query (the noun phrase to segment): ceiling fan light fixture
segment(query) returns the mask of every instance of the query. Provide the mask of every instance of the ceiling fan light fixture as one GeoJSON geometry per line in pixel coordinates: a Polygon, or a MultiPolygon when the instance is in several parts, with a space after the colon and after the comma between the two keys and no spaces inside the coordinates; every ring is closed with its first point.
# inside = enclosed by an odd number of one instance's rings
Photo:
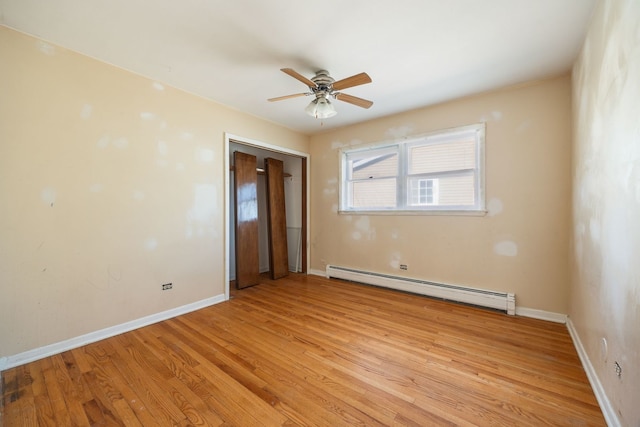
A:
{"type": "Polygon", "coordinates": [[[310,116],[319,119],[325,119],[335,116],[337,113],[329,98],[352,104],[359,107],[367,109],[373,105],[373,102],[368,100],[349,95],[339,91],[352,87],[361,85],[371,83],[371,79],[365,72],[336,81],[332,78],[326,70],[320,70],[316,72],[316,76],[311,79],[307,78],[294,70],[290,68],[282,68],[281,71],[288,75],[305,84],[308,88],[309,92],[300,93],[272,98],[267,99],[270,102],[279,101],[302,96],[315,95],[315,99],[305,108],[305,112],[310,116]]]}
{"type": "Polygon", "coordinates": [[[305,112],[312,117],[316,118],[321,119],[329,118],[334,116],[338,113],[332,103],[325,96],[320,96],[312,101],[305,109],[305,112]]]}

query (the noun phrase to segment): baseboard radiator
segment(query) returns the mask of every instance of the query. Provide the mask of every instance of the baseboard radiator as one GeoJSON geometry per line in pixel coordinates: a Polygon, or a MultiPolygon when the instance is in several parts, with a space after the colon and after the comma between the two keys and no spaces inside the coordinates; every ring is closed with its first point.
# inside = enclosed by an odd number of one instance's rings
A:
{"type": "Polygon", "coordinates": [[[461,286],[438,283],[416,279],[364,271],[331,265],[327,265],[326,270],[326,278],[337,278],[367,284],[399,290],[437,298],[464,303],[500,310],[504,311],[510,315],[515,315],[515,294],[492,291],[461,286]]]}

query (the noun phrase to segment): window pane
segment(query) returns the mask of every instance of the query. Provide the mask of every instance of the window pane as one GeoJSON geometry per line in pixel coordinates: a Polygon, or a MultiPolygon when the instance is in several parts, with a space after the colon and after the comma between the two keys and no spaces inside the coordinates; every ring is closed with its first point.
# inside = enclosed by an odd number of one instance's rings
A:
{"type": "Polygon", "coordinates": [[[381,153],[377,152],[373,152],[371,155],[366,157],[352,160],[348,163],[351,169],[351,179],[366,179],[397,176],[398,172],[398,156],[397,152],[385,152],[381,153]]]}
{"type": "Polygon", "coordinates": [[[454,176],[439,178],[438,193],[438,205],[443,206],[471,206],[475,205],[475,187],[474,176],[470,174],[463,176],[454,176]]]}
{"type": "Polygon", "coordinates": [[[350,205],[351,208],[392,208],[396,206],[396,178],[389,178],[387,179],[377,179],[355,182],[352,183],[352,190],[351,194],[352,198],[350,205]]]}
{"type": "Polygon", "coordinates": [[[476,160],[476,142],[474,137],[456,141],[450,141],[410,147],[409,152],[409,174],[437,173],[438,172],[471,169],[475,168],[476,160]]]}

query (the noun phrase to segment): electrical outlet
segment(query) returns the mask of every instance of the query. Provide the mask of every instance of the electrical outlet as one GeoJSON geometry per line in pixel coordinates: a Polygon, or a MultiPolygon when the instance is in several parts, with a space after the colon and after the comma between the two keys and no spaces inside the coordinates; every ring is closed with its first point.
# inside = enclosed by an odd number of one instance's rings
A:
{"type": "Polygon", "coordinates": [[[408,270],[408,265],[404,264],[400,264],[400,269],[402,270],[406,270],[404,271],[408,270]]]}
{"type": "Polygon", "coordinates": [[[616,374],[620,379],[622,374],[622,369],[619,363],[616,361],[614,364],[616,374]]]}
{"type": "Polygon", "coordinates": [[[166,283],[168,284],[163,284],[162,286],[162,290],[168,290],[172,289],[172,283],[166,283]]]}

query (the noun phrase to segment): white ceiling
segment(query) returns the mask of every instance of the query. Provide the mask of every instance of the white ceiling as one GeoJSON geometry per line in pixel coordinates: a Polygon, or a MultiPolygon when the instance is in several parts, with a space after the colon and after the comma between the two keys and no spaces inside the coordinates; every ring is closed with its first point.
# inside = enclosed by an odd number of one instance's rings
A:
{"type": "Polygon", "coordinates": [[[569,71],[580,49],[595,0],[324,0],[320,1],[280,0],[0,0],[0,23],[51,42],[231,107],[308,134],[375,118],[509,85],[556,75],[569,71]],[[269,103],[267,98],[309,91],[305,85],[281,72],[279,68],[292,68],[310,78],[320,69],[326,69],[337,80],[365,71],[371,76],[373,83],[348,89],[342,92],[375,101],[368,110],[335,100],[338,115],[323,122],[305,115],[304,109],[313,97],[304,97],[269,103]]]}

